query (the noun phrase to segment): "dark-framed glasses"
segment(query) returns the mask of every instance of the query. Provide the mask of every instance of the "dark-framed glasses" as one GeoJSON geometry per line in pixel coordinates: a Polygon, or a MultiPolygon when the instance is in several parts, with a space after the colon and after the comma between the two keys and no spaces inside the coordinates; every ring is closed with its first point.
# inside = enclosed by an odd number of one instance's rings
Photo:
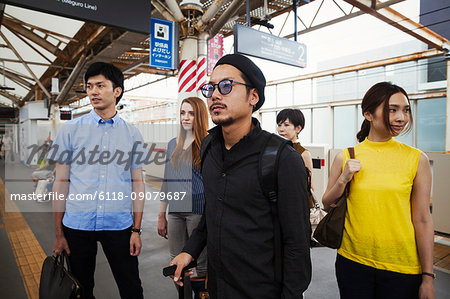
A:
{"type": "Polygon", "coordinates": [[[240,82],[233,80],[225,79],[220,81],[220,82],[216,84],[208,83],[205,84],[200,87],[202,93],[204,97],[208,98],[212,97],[213,94],[216,86],[217,86],[218,90],[222,95],[226,95],[230,93],[232,90],[233,83],[239,84],[251,87],[250,85],[240,82]]]}

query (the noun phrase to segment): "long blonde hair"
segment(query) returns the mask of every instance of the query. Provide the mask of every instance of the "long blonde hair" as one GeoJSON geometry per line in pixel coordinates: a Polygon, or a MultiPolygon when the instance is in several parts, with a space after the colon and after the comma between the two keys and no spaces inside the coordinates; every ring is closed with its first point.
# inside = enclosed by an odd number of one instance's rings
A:
{"type": "MultiPolygon", "coordinates": [[[[194,113],[194,119],[193,126],[194,140],[191,146],[192,151],[192,155],[191,159],[193,167],[200,170],[201,160],[200,153],[200,149],[201,143],[203,139],[207,134],[208,124],[208,114],[205,102],[197,97],[190,97],[185,99],[181,102],[180,109],[183,104],[186,103],[190,104],[192,106],[194,113]]],[[[182,153],[185,140],[186,136],[186,130],[180,125],[180,131],[176,146],[172,155],[171,160],[172,166],[177,169],[181,163],[187,162],[188,159],[187,154],[189,151],[182,153]]]]}

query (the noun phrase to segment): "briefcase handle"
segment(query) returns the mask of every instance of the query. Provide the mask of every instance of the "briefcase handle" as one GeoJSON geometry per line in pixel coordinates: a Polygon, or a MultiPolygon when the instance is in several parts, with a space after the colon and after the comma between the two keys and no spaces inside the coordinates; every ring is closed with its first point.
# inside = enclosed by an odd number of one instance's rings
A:
{"type": "Polygon", "coordinates": [[[66,252],[67,251],[63,251],[61,255],[56,255],[55,260],[56,260],[55,267],[59,264],[69,272],[71,273],[71,268],[68,256],[66,252]],[[65,263],[67,266],[65,268],[65,263]]]}

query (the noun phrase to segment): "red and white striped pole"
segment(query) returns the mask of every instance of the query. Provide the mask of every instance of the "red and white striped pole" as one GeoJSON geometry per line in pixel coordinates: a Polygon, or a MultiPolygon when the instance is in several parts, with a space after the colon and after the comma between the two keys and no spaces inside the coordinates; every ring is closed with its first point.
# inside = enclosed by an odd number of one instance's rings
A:
{"type": "Polygon", "coordinates": [[[206,83],[207,75],[207,43],[208,33],[204,32],[203,32],[199,34],[198,43],[198,50],[197,71],[197,85],[198,97],[203,98],[199,89],[202,85],[206,83]]]}
{"type": "Polygon", "coordinates": [[[197,96],[197,58],[197,39],[194,37],[187,37],[183,42],[181,49],[180,58],[180,66],[178,82],[179,89],[178,92],[178,101],[179,103],[185,98],[193,96],[197,96]]]}

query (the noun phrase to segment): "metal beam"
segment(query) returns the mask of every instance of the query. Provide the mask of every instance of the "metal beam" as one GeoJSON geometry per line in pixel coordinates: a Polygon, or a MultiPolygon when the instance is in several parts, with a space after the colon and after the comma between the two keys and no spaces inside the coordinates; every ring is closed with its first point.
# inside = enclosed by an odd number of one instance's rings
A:
{"type": "Polygon", "coordinates": [[[227,4],[230,0],[215,0],[208,8],[204,13],[199,21],[194,25],[195,27],[198,31],[202,31],[203,29],[211,20],[215,16],[222,6],[227,4]]]}
{"type": "Polygon", "coordinates": [[[159,1],[160,0],[155,0],[157,1],[152,1],[152,5],[160,12],[162,16],[166,18],[166,20],[175,22],[176,21],[174,17],[171,13],[171,12],[166,9],[159,1]]]}
{"type": "Polygon", "coordinates": [[[15,31],[11,31],[14,35],[24,42],[26,45],[32,49],[42,57],[50,63],[53,62],[48,58],[42,53],[43,52],[39,50],[35,47],[25,38],[16,32],[15,31]]]}
{"type": "Polygon", "coordinates": [[[12,72],[1,67],[3,75],[16,83],[27,89],[31,89],[33,86],[34,85],[21,77],[25,77],[23,75],[18,73],[12,72]]]}
{"type": "Polygon", "coordinates": [[[14,70],[10,68],[4,67],[5,66],[1,67],[0,67],[1,69],[5,69],[5,71],[9,71],[9,72],[14,74],[22,78],[22,79],[26,79],[32,81],[33,81],[33,78],[25,75],[14,70]]]}
{"type": "Polygon", "coordinates": [[[10,100],[15,104],[20,107],[24,105],[21,103],[21,99],[15,95],[4,90],[0,90],[0,95],[1,95],[10,100]]]}
{"type": "MultiPolygon", "coordinates": [[[[351,12],[341,17],[313,26],[309,27],[305,26],[306,29],[302,30],[297,33],[299,35],[314,31],[343,21],[359,16],[365,14],[365,12],[360,10],[360,11],[355,12],[351,12]]],[[[405,1],[406,0],[392,0],[381,3],[380,3],[376,6],[375,10],[380,10],[378,9],[384,8],[397,3],[405,1]]],[[[295,36],[293,35],[295,34],[289,34],[285,36],[283,37],[289,39],[295,36]]],[[[343,9],[338,6],[341,10],[343,9]]]]}
{"type": "MultiPolygon", "coordinates": [[[[37,62],[29,61],[25,61],[26,64],[33,65],[44,66],[51,67],[55,68],[72,70],[73,68],[74,67],[69,67],[58,65],[46,63],[37,62]]],[[[0,61],[18,63],[22,63],[22,61],[13,59],[1,58],[0,57],[0,61]]]]}
{"type": "Polygon", "coordinates": [[[6,4],[0,3],[0,26],[1,26],[3,18],[5,5],[6,4]]]}
{"type": "Polygon", "coordinates": [[[229,6],[215,22],[213,23],[211,28],[209,32],[209,35],[211,38],[215,36],[220,30],[229,20],[229,19],[237,13],[240,8],[244,3],[243,1],[239,0],[234,0],[229,6]]]}
{"type": "Polygon", "coordinates": [[[387,23],[420,40],[435,49],[449,51],[450,47],[449,41],[421,24],[415,22],[391,8],[387,7],[379,10],[373,9],[373,0],[344,0],[344,1],[377,18],[387,23]]]}
{"type": "Polygon", "coordinates": [[[10,18],[4,16],[3,21],[3,25],[11,31],[21,35],[35,43],[56,56],[62,55],[64,58],[68,59],[68,57],[57,47],[43,38],[33,32],[27,28],[24,27],[10,18]]]}
{"type": "Polygon", "coordinates": [[[43,28],[23,21],[16,18],[9,14],[4,14],[7,16],[13,21],[22,25],[23,26],[30,28],[31,31],[36,30],[44,34],[46,36],[44,37],[51,36],[53,39],[58,40],[59,43],[63,43],[67,44],[68,42],[66,41],[70,41],[77,42],[79,41],[69,36],[64,35],[60,33],[46,29],[43,28]]]}
{"type": "Polygon", "coordinates": [[[45,93],[49,100],[53,98],[52,97],[51,95],[37,77],[30,68],[25,62],[17,51],[9,41],[4,34],[0,31],[0,35],[7,44],[9,48],[13,51],[17,58],[21,61],[23,65],[27,70],[42,90],[45,93]]]}
{"type": "Polygon", "coordinates": [[[177,22],[181,22],[184,21],[185,18],[176,0],[166,0],[166,3],[169,9],[177,22]]]}
{"type": "Polygon", "coordinates": [[[88,59],[86,59],[86,54],[82,54],[79,59],[73,70],[65,82],[62,88],[60,93],[57,97],[55,101],[59,104],[63,104],[65,102],[66,98],[67,95],[75,82],[88,59]]]}

